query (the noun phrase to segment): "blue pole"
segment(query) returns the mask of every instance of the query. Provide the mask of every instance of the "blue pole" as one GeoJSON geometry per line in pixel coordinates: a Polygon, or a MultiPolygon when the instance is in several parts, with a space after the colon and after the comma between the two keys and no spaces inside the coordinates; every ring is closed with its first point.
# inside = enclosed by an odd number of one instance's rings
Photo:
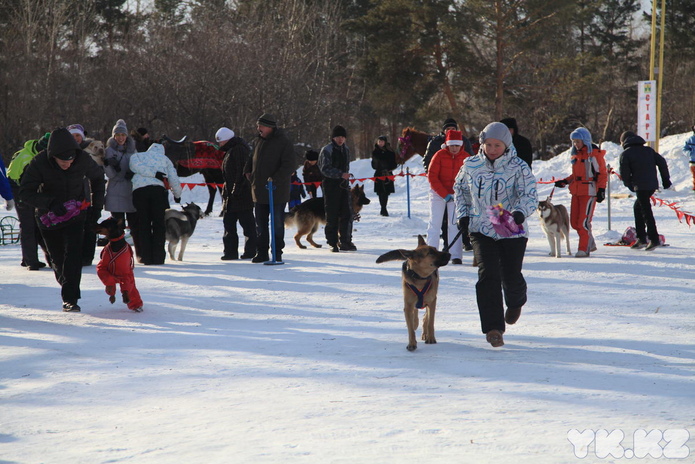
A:
{"type": "Polygon", "coordinates": [[[271,254],[272,258],[271,261],[264,262],[265,265],[270,265],[285,264],[281,261],[276,261],[276,249],[275,228],[275,224],[274,203],[273,194],[274,188],[272,178],[268,178],[268,182],[267,187],[269,191],[270,228],[271,246],[271,254]]]}
{"type": "Polygon", "coordinates": [[[411,217],[410,206],[410,181],[409,168],[406,168],[406,182],[407,202],[407,216],[410,220],[411,217]]]}

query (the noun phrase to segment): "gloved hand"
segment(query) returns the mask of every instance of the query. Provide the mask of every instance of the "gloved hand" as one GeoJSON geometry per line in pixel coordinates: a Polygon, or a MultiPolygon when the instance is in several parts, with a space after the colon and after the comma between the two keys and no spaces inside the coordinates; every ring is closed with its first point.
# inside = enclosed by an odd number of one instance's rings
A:
{"type": "Polygon", "coordinates": [[[57,200],[53,200],[50,205],[49,209],[55,216],[59,217],[63,216],[67,214],[67,210],[63,203],[57,200]]]}
{"type": "Polygon", "coordinates": [[[464,216],[460,218],[459,218],[457,222],[457,226],[459,230],[463,231],[464,234],[467,234],[469,225],[470,218],[468,216],[464,216]]]}
{"type": "Polygon", "coordinates": [[[165,173],[158,171],[157,171],[155,175],[155,178],[163,182],[167,177],[165,173]]]}
{"type": "Polygon", "coordinates": [[[181,202],[181,198],[179,197],[174,197],[174,199],[175,203],[179,204],[181,202]]]}
{"type": "Polygon", "coordinates": [[[120,162],[114,159],[113,158],[113,163],[112,161],[113,167],[112,165],[113,169],[117,172],[119,172],[121,171],[121,167],[120,162]]]}
{"type": "Polygon", "coordinates": [[[124,176],[125,179],[131,181],[134,176],[134,172],[128,170],[124,176]]]}
{"type": "Polygon", "coordinates": [[[672,182],[668,181],[663,184],[663,190],[668,189],[672,186],[672,182]]]}
{"type": "Polygon", "coordinates": [[[454,198],[452,194],[448,194],[443,198],[445,202],[449,202],[454,200],[454,198]]]}
{"type": "Polygon", "coordinates": [[[13,199],[11,199],[6,201],[6,206],[5,206],[7,211],[11,211],[15,207],[15,203],[13,199]]]}
{"type": "Polygon", "coordinates": [[[525,217],[523,213],[519,211],[514,211],[512,214],[515,224],[520,225],[525,221],[525,217]]]}
{"type": "Polygon", "coordinates": [[[601,188],[600,187],[597,191],[596,198],[597,203],[600,203],[604,201],[605,199],[605,189],[601,188]]]}
{"type": "Polygon", "coordinates": [[[554,185],[559,188],[563,188],[567,186],[569,182],[565,180],[558,180],[560,181],[556,181],[554,185]]]}

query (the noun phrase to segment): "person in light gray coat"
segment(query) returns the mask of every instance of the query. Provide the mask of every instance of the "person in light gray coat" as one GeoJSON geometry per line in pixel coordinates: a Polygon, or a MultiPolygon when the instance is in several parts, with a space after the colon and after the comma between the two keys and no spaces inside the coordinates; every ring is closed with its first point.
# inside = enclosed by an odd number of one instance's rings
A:
{"type": "Polygon", "coordinates": [[[106,143],[104,166],[104,170],[108,180],[104,202],[105,210],[110,212],[113,218],[125,220],[131,232],[137,254],[139,247],[139,241],[137,233],[137,221],[136,210],[133,204],[133,187],[131,181],[133,174],[129,166],[131,157],[136,151],[136,145],[134,139],[129,135],[125,121],[120,118],[112,129],[112,136],[106,143]]]}

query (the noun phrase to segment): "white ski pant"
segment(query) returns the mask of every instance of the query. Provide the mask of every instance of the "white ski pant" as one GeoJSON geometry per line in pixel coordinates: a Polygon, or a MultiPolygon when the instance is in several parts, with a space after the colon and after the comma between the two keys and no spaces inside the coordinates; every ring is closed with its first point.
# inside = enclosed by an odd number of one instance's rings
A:
{"type": "MultiPolygon", "coordinates": [[[[455,218],[455,202],[451,201],[447,203],[432,188],[429,193],[430,209],[430,214],[427,235],[427,244],[441,250],[447,245],[445,243],[439,248],[442,222],[446,209],[449,241],[457,235],[458,231],[455,218]]],[[[449,250],[452,259],[462,259],[463,249],[461,237],[459,237],[449,250]]]]}

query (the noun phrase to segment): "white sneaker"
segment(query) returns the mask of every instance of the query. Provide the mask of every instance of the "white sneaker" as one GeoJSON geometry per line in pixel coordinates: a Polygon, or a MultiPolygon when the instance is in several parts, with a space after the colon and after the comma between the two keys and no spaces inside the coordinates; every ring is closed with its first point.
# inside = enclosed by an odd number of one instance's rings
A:
{"type": "Polygon", "coordinates": [[[588,257],[591,255],[587,252],[582,250],[578,250],[575,254],[575,258],[583,258],[588,257]]]}

